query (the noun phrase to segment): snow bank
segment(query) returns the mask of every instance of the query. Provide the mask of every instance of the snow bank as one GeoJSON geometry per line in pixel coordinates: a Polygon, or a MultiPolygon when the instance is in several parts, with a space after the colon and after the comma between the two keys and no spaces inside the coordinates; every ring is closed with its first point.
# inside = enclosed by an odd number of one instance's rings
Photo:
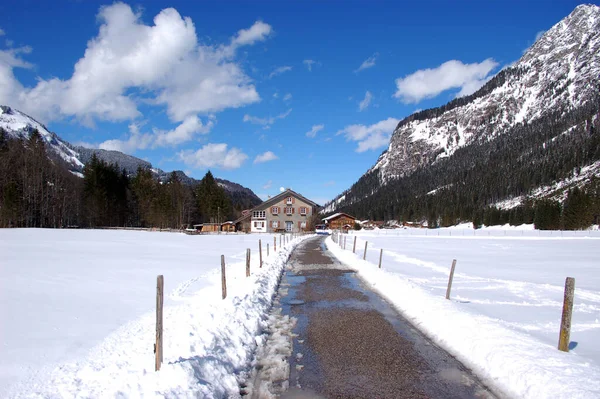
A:
{"type": "Polygon", "coordinates": [[[267,313],[283,267],[291,251],[303,239],[299,238],[282,248],[273,253],[273,235],[218,235],[188,236],[183,234],[122,231],[16,229],[0,231],[0,250],[3,254],[1,322],[2,331],[0,396],[12,398],[195,397],[234,397],[239,394],[238,378],[248,371],[257,342],[267,320],[267,313]],[[164,339],[164,362],[160,372],[154,372],[155,306],[156,277],[159,273],[165,276],[164,339]],[[220,254],[226,254],[228,297],[221,301],[220,254]],[[245,278],[245,248],[252,248],[251,277],[245,278]],[[263,241],[263,268],[258,267],[258,239],[263,241]],[[266,243],[270,243],[270,256],[266,256],[266,243]]]}
{"type": "Polygon", "coordinates": [[[449,237],[449,230],[441,229],[441,236],[387,236],[374,231],[357,233],[357,254],[352,253],[353,236],[347,236],[346,251],[328,237],[326,242],[329,249],[342,261],[354,268],[365,281],[389,300],[408,318],[438,344],[445,348],[478,374],[485,382],[511,397],[526,398],[596,398],[600,396],[600,344],[597,339],[600,328],[600,275],[597,261],[600,251],[599,238],[583,237],[539,237],[536,232],[525,232],[525,237],[470,237],[455,234],[449,237]],[[565,276],[576,277],[575,303],[571,336],[572,352],[564,353],[556,350],[561,312],[565,276]],[[450,301],[444,299],[452,258],[458,259],[450,301]],[[377,269],[381,247],[383,250],[383,269],[377,269]],[[369,242],[366,261],[362,260],[365,242],[369,242]]]}

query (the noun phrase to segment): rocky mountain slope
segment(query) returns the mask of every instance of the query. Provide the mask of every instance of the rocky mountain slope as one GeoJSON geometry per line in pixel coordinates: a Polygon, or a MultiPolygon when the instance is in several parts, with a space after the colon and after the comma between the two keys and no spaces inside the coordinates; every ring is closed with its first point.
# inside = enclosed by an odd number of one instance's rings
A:
{"type": "Polygon", "coordinates": [[[379,172],[383,181],[410,173],[420,166],[426,165],[453,154],[458,148],[468,145],[481,138],[489,139],[504,134],[513,126],[530,122],[557,111],[565,112],[588,102],[598,91],[600,61],[600,8],[593,5],[580,5],[566,18],[547,31],[522,57],[516,64],[502,71],[475,94],[454,101],[438,109],[419,112],[401,121],[393,133],[388,149],[382,155],[373,169],[379,172]]]}
{"type": "MultiPolygon", "coordinates": [[[[84,166],[94,154],[100,159],[111,164],[118,164],[120,168],[124,169],[130,174],[135,174],[139,167],[152,170],[159,180],[166,181],[171,173],[153,167],[151,163],[136,157],[119,152],[100,149],[92,149],[73,145],[62,139],[55,133],[49,131],[47,127],[26,114],[8,106],[0,105],[0,128],[4,129],[10,137],[27,139],[32,131],[37,129],[45,141],[50,152],[64,161],[71,172],[80,175],[83,171],[84,166]]],[[[231,197],[235,197],[237,201],[241,201],[246,204],[254,206],[263,202],[253,191],[236,183],[216,178],[217,183],[225,189],[231,197]]],[[[174,171],[185,185],[196,185],[199,181],[187,176],[183,171],[174,171]]]]}
{"type": "MultiPolygon", "coordinates": [[[[593,135],[593,125],[597,124],[598,110],[597,104],[600,91],[600,7],[593,5],[580,5],[568,16],[550,29],[526,51],[519,61],[501,71],[474,94],[456,99],[441,107],[418,112],[400,121],[391,138],[389,146],[376,163],[355,185],[328,204],[327,211],[346,209],[368,197],[375,195],[386,185],[396,185],[416,172],[434,168],[443,175],[444,165],[453,164],[449,161],[461,149],[483,146],[487,143],[502,141],[512,151],[519,138],[543,125],[553,134],[545,140],[554,143],[559,136],[586,131],[593,135]]],[[[426,194],[460,182],[430,178],[428,187],[422,187],[426,194]]],[[[470,150],[473,165],[478,162],[478,157],[488,157],[497,150],[488,146],[479,152],[470,150]]],[[[521,149],[517,157],[533,151],[539,146],[548,144],[531,138],[530,147],[521,149]]],[[[487,198],[486,205],[506,198],[487,198]]],[[[586,158],[589,165],[595,160],[586,158]]],[[[503,165],[511,164],[507,159],[503,165]]],[[[529,187],[532,192],[537,187],[529,187]]]]}

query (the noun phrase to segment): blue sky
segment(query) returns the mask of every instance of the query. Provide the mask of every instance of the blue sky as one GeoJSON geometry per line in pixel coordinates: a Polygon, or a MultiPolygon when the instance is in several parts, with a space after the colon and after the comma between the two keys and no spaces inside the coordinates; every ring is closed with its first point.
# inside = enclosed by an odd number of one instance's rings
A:
{"type": "Polygon", "coordinates": [[[398,121],[415,111],[441,105],[459,95],[471,93],[503,67],[516,61],[541,33],[569,14],[580,3],[571,1],[443,1],[437,2],[365,1],[162,1],[119,3],[88,1],[3,1],[0,5],[0,104],[8,104],[33,116],[71,143],[120,150],[147,160],[166,171],[180,169],[199,179],[210,169],[214,175],[249,187],[262,198],[278,193],[280,187],[289,187],[321,204],[348,188],[377,161],[398,121]]]}

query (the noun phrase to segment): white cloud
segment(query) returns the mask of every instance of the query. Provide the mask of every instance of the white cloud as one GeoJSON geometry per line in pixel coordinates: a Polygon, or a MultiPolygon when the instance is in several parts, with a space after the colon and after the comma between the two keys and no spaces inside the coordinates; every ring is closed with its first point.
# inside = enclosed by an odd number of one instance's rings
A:
{"type": "Polygon", "coordinates": [[[291,93],[287,93],[283,98],[284,101],[290,101],[292,99],[292,95],[291,93]]]}
{"type": "Polygon", "coordinates": [[[224,143],[210,143],[205,145],[201,148],[195,151],[191,150],[184,150],[179,152],[178,156],[180,160],[190,167],[199,169],[202,168],[210,168],[215,167],[225,169],[235,169],[240,167],[246,160],[249,157],[236,147],[228,149],[228,145],[224,143]]]}
{"type": "Polygon", "coordinates": [[[360,102],[359,107],[359,111],[362,111],[367,108],[370,104],[373,97],[371,93],[368,91],[366,91],[364,99],[360,102]]]}
{"type": "Polygon", "coordinates": [[[273,152],[269,151],[259,155],[255,158],[253,163],[255,164],[267,162],[272,161],[278,159],[278,158],[273,152]]]}
{"type": "Polygon", "coordinates": [[[270,189],[272,185],[272,180],[269,180],[269,181],[261,187],[265,190],[266,190],[270,189]]]}
{"type": "Polygon", "coordinates": [[[129,125],[131,135],[127,140],[113,139],[104,141],[98,145],[98,148],[106,150],[113,150],[129,154],[133,154],[137,150],[150,148],[154,140],[152,134],[148,133],[144,133],[144,134],[137,132],[137,129],[133,127],[135,125],[129,125]]]}
{"type": "Polygon", "coordinates": [[[373,67],[376,63],[376,59],[378,58],[379,54],[380,53],[375,53],[370,57],[365,60],[359,67],[358,69],[354,71],[356,73],[362,70],[367,69],[373,67]]]}
{"type": "Polygon", "coordinates": [[[304,61],[303,59],[303,64],[307,67],[308,71],[312,71],[313,64],[314,65],[318,64],[317,62],[311,59],[305,59],[304,61]]]}
{"type": "Polygon", "coordinates": [[[0,65],[10,69],[15,68],[21,68],[30,69],[34,66],[21,58],[20,54],[29,54],[33,50],[28,46],[24,47],[4,50],[0,50],[0,65]]]}
{"type": "Polygon", "coordinates": [[[323,123],[319,125],[313,125],[310,131],[306,133],[306,136],[312,138],[314,138],[318,132],[322,130],[324,127],[323,123]]]}
{"type": "Polygon", "coordinates": [[[245,114],[243,118],[243,122],[248,122],[254,124],[261,125],[267,128],[274,124],[277,120],[286,118],[291,112],[293,110],[290,108],[285,112],[274,117],[262,118],[245,114]]]}
{"type": "Polygon", "coordinates": [[[279,95],[278,92],[276,92],[273,94],[273,98],[278,98],[279,95]]]}
{"type": "Polygon", "coordinates": [[[358,124],[350,125],[337,132],[336,135],[344,135],[348,141],[358,141],[356,152],[364,152],[368,150],[374,150],[389,144],[390,138],[399,121],[392,117],[369,126],[358,124]]]}
{"type": "Polygon", "coordinates": [[[161,147],[173,147],[191,140],[198,134],[208,134],[214,125],[212,118],[205,126],[197,116],[192,116],[187,118],[179,125],[174,129],[166,131],[159,129],[153,129],[152,133],[144,133],[140,132],[141,125],[136,123],[129,124],[129,136],[127,140],[114,139],[105,141],[99,144],[98,148],[109,150],[114,150],[130,154],[134,153],[136,150],[161,147]]]}
{"type": "Polygon", "coordinates": [[[198,44],[195,27],[190,17],[183,17],[173,8],[165,9],[155,16],[151,25],[147,25],[141,20],[141,16],[123,2],[100,8],[98,15],[100,26],[97,36],[89,40],[83,57],[75,63],[73,75],[67,80],[53,78],[48,80],[40,79],[34,87],[24,87],[17,81],[12,72],[13,68],[26,66],[0,61],[0,83],[9,82],[10,91],[4,88],[0,91],[0,103],[8,103],[46,121],[72,116],[87,124],[93,124],[95,120],[119,121],[137,118],[141,114],[137,107],[140,102],[165,106],[172,121],[181,122],[194,115],[218,112],[227,108],[239,107],[261,100],[254,86],[238,64],[230,60],[236,48],[243,45],[249,45],[266,38],[271,31],[271,26],[259,21],[247,30],[240,30],[228,46],[210,46],[198,44]]]}
{"type": "Polygon", "coordinates": [[[186,118],[181,124],[174,129],[169,131],[158,130],[154,129],[154,134],[156,138],[154,145],[158,147],[173,146],[192,140],[196,134],[205,134],[209,133],[213,126],[213,120],[210,120],[207,125],[204,125],[198,117],[194,115],[186,118]]]}
{"type": "Polygon", "coordinates": [[[323,182],[323,186],[327,187],[334,186],[336,184],[335,181],[331,180],[332,181],[328,181],[324,183],[323,182]]]}
{"type": "Polygon", "coordinates": [[[252,45],[258,41],[264,41],[272,32],[272,27],[268,24],[261,21],[257,21],[251,28],[247,29],[243,29],[239,30],[236,36],[232,38],[231,45],[236,47],[241,46],[248,45],[252,45]]]}
{"type": "Polygon", "coordinates": [[[5,31],[4,30],[0,28],[0,36],[4,36],[5,35],[5,31]]]}
{"type": "Polygon", "coordinates": [[[459,95],[465,95],[465,93],[472,93],[482,86],[490,78],[489,73],[499,65],[491,58],[480,63],[464,64],[460,61],[456,60],[447,61],[436,68],[419,70],[403,78],[396,79],[397,90],[393,97],[399,98],[403,103],[417,103],[426,98],[433,98],[445,90],[460,88],[459,95]]]}
{"type": "Polygon", "coordinates": [[[292,70],[292,67],[290,66],[281,66],[272,71],[269,75],[269,79],[270,79],[276,76],[292,70]]]}

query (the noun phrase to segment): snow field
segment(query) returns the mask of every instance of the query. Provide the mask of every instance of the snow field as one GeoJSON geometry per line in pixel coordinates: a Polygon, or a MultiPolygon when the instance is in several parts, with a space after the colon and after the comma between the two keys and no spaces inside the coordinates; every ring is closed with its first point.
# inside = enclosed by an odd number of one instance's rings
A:
{"type": "Polygon", "coordinates": [[[265,338],[261,335],[281,271],[291,251],[303,238],[297,238],[283,248],[273,252],[273,235],[213,235],[189,236],[184,234],[130,231],[80,230],[13,229],[0,231],[2,302],[0,306],[1,334],[0,396],[8,398],[201,397],[235,397],[239,391],[237,376],[249,371],[254,350],[265,338]],[[156,277],[159,273],[165,277],[164,320],[164,360],[160,373],[154,371],[156,277]],[[220,254],[226,255],[228,297],[221,301],[220,254]],[[246,248],[252,248],[251,277],[245,278],[246,248]],[[258,244],[260,238],[263,246],[263,269],[259,268],[258,244]],[[270,243],[270,257],[266,256],[266,243],[270,243]]]}
{"type": "Polygon", "coordinates": [[[523,226],[523,233],[515,229],[505,234],[503,230],[477,231],[478,236],[462,235],[460,229],[359,231],[347,236],[345,250],[328,238],[327,245],[338,258],[355,269],[366,282],[385,297],[435,342],[446,349],[475,371],[487,383],[510,397],[525,398],[595,398],[600,396],[600,344],[597,338],[600,331],[600,266],[597,260],[600,253],[599,232],[579,232],[543,237],[523,226]],[[565,280],[566,276],[575,277],[576,284],[571,336],[571,353],[557,351],[558,338],[565,280]],[[453,258],[457,260],[450,301],[444,299],[453,258]],[[367,260],[362,260],[365,242],[368,241],[367,260]],[[378,269],[379,255],[383,247],[382,269],[378,269]],[[352,253],[354,234],[357,238],[356,254],[352,253]]]}

